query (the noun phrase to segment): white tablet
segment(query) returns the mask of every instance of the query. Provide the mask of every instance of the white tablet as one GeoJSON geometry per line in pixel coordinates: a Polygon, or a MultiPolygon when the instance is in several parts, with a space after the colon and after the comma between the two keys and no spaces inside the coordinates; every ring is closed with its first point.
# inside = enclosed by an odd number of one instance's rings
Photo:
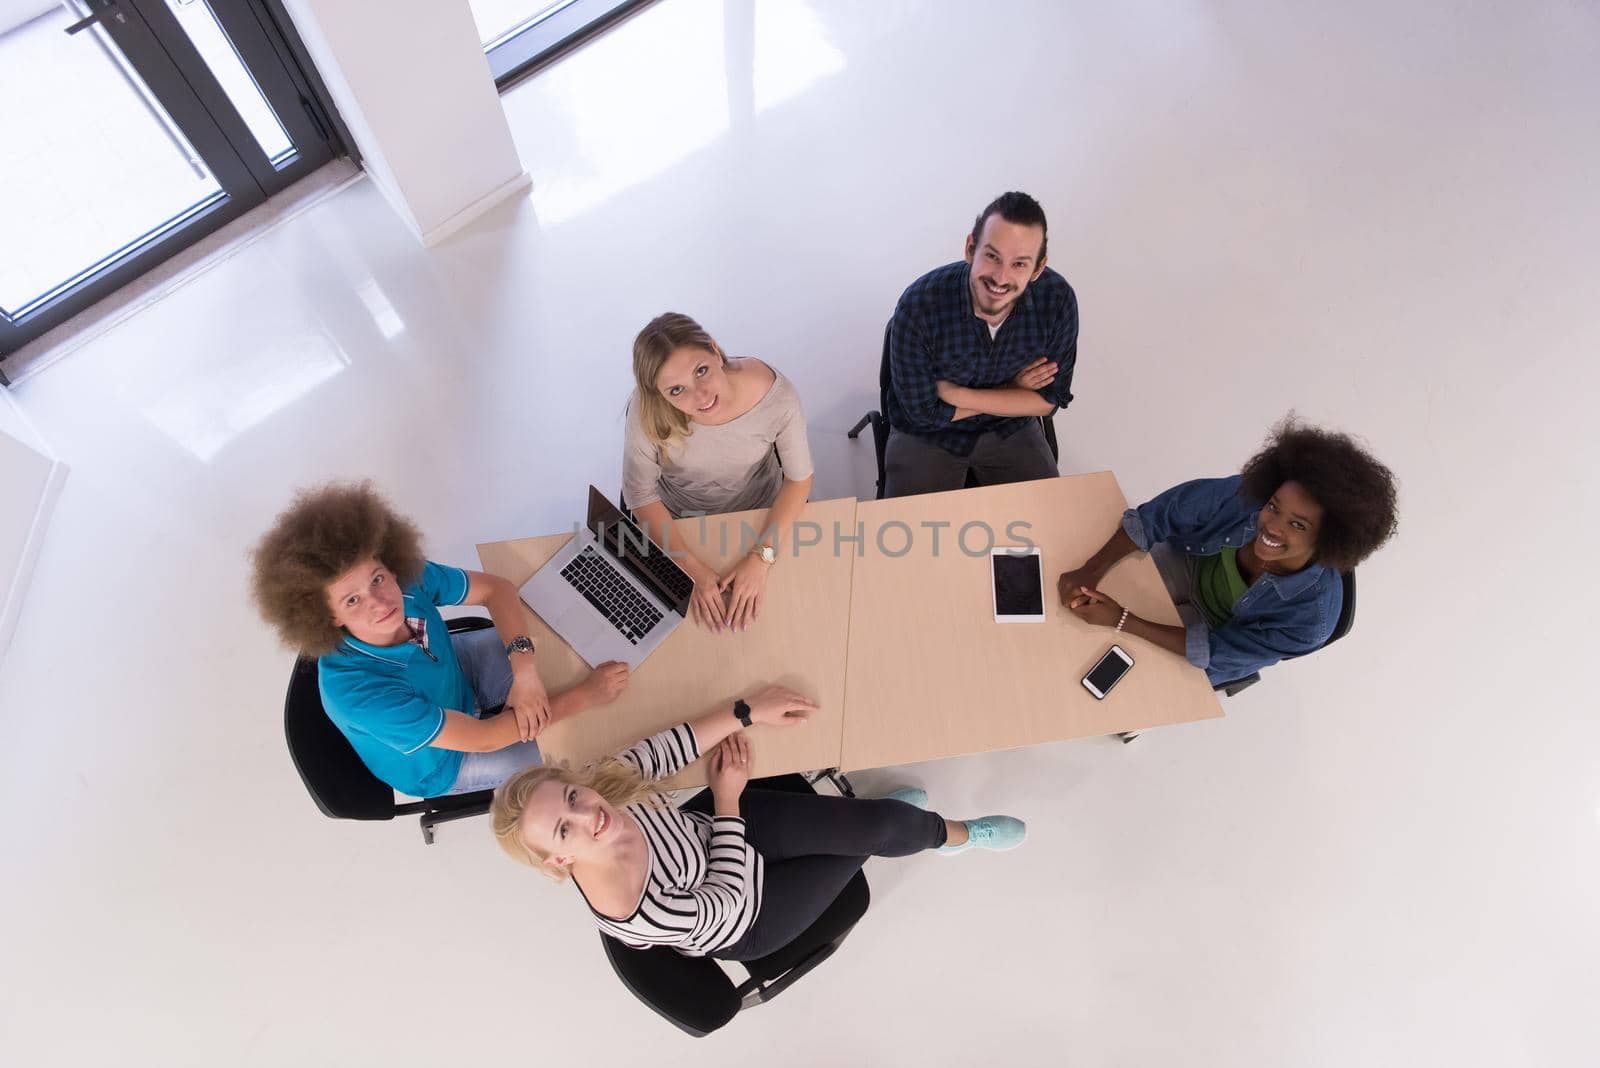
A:
{"type": "Polygon", "coordinates": [[[1015,547],[994,547],[991,551],[992,584],[995,620],[1002,623],[1044,622],[1046,618],[1044,608],[1041,554],[1038,547],[1027,548],[1015,547]]]}

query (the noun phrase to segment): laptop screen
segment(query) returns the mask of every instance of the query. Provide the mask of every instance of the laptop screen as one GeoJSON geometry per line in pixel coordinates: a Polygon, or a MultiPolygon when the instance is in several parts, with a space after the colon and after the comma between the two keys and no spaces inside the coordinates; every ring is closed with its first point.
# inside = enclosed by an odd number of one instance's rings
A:
{"type": "Polygon", "coordinates": [[[630,573],[656,591],[665,603],[675,606],[681,614],[686,613],[694,582],[668,555],[648,537],[645,531],[615,506],[595,487],[590,485],[587,525],[606,552],[629,569],[630,573]]]}

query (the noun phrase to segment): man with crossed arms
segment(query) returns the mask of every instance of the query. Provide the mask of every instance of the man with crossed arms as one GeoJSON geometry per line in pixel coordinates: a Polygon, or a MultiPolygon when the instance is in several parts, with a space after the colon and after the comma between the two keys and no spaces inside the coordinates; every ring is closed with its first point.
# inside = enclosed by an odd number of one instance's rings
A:
{"type": "Polygon", "coordinates": [[[1047,226],[1042,207],[1024,192],[1007,192],[985,207],[967,238],[964,259],[926,273],[903,292],[890,325],[890,372],[885,495],[891,497],[962,488],[970,471],[978,483],[988,485],[1056,476],[1059,472],[1039,422],[1070,403],[1078,333],[1077,298],[1064,277],[1046,266],[1047,226]]]}

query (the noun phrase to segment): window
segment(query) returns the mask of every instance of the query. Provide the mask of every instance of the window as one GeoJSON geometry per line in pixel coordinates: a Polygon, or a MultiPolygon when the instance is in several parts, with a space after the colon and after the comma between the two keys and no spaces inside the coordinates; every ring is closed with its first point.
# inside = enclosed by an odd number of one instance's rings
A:
{"type": "Polygon", "coordinates": [[[262,0],[69,0],[57,6],[24,7],[17,23],[0,27],[0,153],[0,359],[332,158],[340,148],[304,74],[289,56],[288,40],[262,0]]]}
{"type": "Polygon", "coordinates": [[[569,48],[614,23],[649,0],[469,0],[497,87],[504,89],[569,48]]]}

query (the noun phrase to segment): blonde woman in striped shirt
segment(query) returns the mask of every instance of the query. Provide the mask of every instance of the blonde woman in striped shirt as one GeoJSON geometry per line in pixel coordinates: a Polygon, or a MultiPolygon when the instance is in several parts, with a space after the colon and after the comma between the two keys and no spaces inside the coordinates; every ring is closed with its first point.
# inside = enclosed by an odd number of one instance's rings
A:
{"type": "Polygon", "coordinates": [[[731,709],[721,708],[648,738],[601,765],[577,771],[547,765],[518,774],[497,791],[492,814],[495,835],[508,854],[558,880],[571,876],[603,931],[634,947],[668,946],[686,955],[749,961],[783,947],[816,920],[870,856],[903,856],[926,850],[1009,849],[1023,841],[1025,825],[1006,815],[956,822],[917,807],[927,801],[919,790],[902,791],[899,798],[873,800],[745,789],[751,766],[751,746],[741,728],[755,723],[784,728],[802,723],[817,706],[794,692],[773,685],[731,709]],[[654,784],[698,759],[709,752],[708,776],[713,800],[711,815],[674,808],[654,784]]]}

